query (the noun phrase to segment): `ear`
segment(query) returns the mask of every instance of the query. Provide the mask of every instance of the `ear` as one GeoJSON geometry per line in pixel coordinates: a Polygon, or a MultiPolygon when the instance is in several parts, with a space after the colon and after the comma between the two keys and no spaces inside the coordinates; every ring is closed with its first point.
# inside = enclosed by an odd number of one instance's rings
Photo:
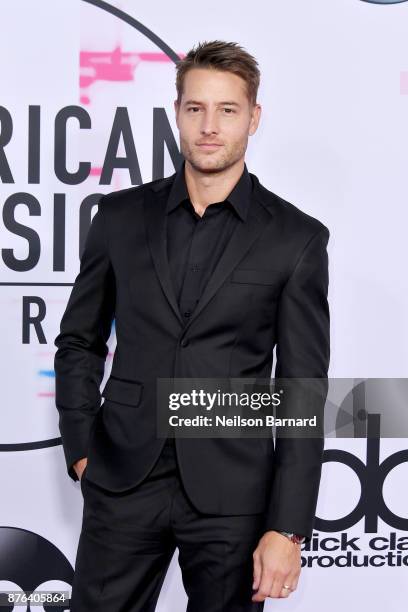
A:
{"type": "Polygon", "coordinates": [[[256,131],[257,130],[261,115],[262,108],[260,104],[256,103],[253,107],[251,117],[249,129],[249,135],[253,135],[256,131]]]}

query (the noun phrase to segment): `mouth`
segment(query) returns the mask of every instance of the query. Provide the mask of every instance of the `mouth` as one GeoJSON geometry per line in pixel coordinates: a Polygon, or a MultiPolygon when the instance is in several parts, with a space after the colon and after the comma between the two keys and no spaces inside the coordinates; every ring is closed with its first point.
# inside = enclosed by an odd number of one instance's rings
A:
{"type": "Polygon", "coordinates": [[[224,146],[223,145],[211,143],[205,143],[201,144],[196,145],[201,149],[208,150],[206,149],[211,150],[216,149],[222,146],[224,146]]]}

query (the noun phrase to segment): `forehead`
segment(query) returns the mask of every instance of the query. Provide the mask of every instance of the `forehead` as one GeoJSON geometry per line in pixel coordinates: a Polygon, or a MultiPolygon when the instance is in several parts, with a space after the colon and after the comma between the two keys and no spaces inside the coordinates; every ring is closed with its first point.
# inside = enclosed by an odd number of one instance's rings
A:
{"type": "Polygon", "coordinates": [[[200,99],[204,103],[209,100],[214,101],[216,98],[219,102],[226,100],[235,100],[238,102],[246,97],[246,84],[243,78],[233,73],[210,68],[193,68],[188,70],[184,77],[183,98],[186,99],[194,98],[196,100],[200,99]]]}

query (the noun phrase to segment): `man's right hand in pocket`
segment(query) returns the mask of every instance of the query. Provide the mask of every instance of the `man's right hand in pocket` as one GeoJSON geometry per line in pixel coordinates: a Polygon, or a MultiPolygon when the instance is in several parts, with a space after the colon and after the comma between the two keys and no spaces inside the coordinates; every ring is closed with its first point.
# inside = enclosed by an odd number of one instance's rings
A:
{"type": "Polygon", "coordinates": [[[75,462],[73,466],[76,473],[79,479],[80,480],[81,480],[83,472],[87,464],[87,458],[83,458],[75,462]]]}

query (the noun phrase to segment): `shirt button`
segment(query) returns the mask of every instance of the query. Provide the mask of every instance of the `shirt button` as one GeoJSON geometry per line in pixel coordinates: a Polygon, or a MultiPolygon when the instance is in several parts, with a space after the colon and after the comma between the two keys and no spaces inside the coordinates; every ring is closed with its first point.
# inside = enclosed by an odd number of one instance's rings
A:
{"type": "Polygon", "coordinates": [[[189,343],[189,340],[187,338],[183,338],[181,341],[181,345],[182,347],[186,347],[189,343]]]}

